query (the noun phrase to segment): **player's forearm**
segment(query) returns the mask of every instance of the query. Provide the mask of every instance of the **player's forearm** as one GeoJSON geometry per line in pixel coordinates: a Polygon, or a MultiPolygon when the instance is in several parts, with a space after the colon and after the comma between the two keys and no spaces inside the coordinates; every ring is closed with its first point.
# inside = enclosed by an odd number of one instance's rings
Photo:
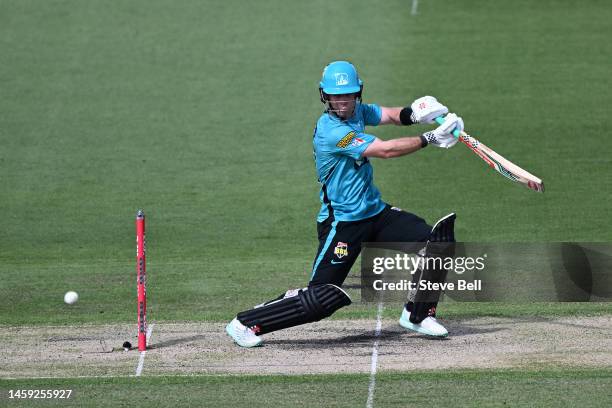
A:
{"type": "Polygon", "coordinates": [[[413,111],[411,107],[381,107],[381,119],[379,125],[393,124],[400,126],[407,126],[416,123],[413,116],[413,111]]]}
{"type": "Polygon", "coordinates": [[[378,139],[367,148],[363,154],[363,156],[369,157],[388,158],[403,156],[414,152],[421,149],[423,145],[421,137],[418,136],[414,137],[406,137],[384,141],[378,139]]]}
{"type": "Polygon", "coordinates": [[[382,107],[382,115],[380,124],[383,125],[385,124],[402,125],[400,118],[400,114],[403,108],[401,107],[382,107]]]}
{"type": "Polygon", "coordinates": [[[397,157],[409,154],[421,149],[422,147],[422,143],[421,138],[417,136],[418,137],[405,137],[391,140],[384,142],[389,145],[386,150],[387,158],[397,157]]]}

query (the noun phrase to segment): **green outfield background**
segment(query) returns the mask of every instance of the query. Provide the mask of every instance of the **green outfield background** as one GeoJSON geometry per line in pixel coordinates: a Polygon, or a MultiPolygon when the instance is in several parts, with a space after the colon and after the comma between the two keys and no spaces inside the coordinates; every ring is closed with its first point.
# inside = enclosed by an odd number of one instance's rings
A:
{"type": "MultiPolygon", "coordinates": [[[[0,325],[126,322],[135,320],[135,213],[140,207],[146,211],[149,309],[151,320],[227,320],[239,310],[307,283],[317,244],[315,218],[318,208],[318,188],[312,156],[312,129],[322,109],[317,90],[322,67],[333,59],[348,59],[355,63],[365,84],[364,101],[400,107],[425,94],[434,95],[463,117],[469,133],[545,181],[547,191],[540,195],[503,179],[462,145],[447,151],[433,148],[394,160],[373,160],[375,181],[386,201],[432,221],[451,211],[457,212],[457,235],[460,240],[489,242],[612,241],[610,218],[612,143],[606,121],[611,104],[612,3],[604,0],[568,1],[422,0],[417,15],[411,15],[411,1],[179,1],[0,1],[0,325]],[[61,300],[66,290],[78,290],[81,300],[69,308],[61,300]]],[[[462,304],[441,308],[441,316],[541,314],[612,314],[610,304],[548,304],[544,305],[462,304]]],[[[424,132],[425,127],[368,129],[384,139],[424,132]]],[[[365,304],[341,310],[335,318],[374,316],[375,310],[365,304]]],[[[386,315],[393,318],[398,311],[387,307],[386,315]]]]}

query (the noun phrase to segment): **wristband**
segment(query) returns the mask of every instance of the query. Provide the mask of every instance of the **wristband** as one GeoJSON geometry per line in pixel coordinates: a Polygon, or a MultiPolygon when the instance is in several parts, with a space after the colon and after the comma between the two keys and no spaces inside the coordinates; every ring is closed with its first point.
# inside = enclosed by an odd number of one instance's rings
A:
{"type": "Polygon", "coordinates": [[[421,144],[421,148],[425,148],[429,143],[427,139],[424,135],[420,135],[421,144]]]}
{"type": "Polygon", "coordinates": [[[410,125],[415,124],[415,123],[412,118],[413,110],[409,107],[404,107],[400,112],[399,118],[402,125],[406,125],[406,126],[410,125]]]}

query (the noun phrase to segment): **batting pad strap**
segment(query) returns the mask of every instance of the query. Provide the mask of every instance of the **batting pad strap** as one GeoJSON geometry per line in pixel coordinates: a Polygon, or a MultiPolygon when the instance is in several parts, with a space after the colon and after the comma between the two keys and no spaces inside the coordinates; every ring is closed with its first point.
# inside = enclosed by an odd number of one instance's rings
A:
{"type": "Polygon", "coordinates": [[[317,321],[330,316],[340,308],[351,304],[351,298],[340,288],[331,284],[313,286],[299,290],[295,296],[288,297],[268,303],[253,309],[238,313],[237,318],[244,325],[253,329],[255,333],[259,335],[303,324],[317,321]]]}

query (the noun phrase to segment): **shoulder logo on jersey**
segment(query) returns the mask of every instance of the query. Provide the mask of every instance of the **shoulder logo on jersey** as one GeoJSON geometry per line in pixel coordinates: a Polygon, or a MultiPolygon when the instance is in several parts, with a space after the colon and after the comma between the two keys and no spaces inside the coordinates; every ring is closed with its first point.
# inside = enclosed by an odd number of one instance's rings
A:
{"type": "Polygon", "coordinates": [[[349,83],[348,74],[346,73],[335,73],[336,85],[337,86],[341,86],[346,85],[349,83]]]}
{"type": "Polygon", "coordinates": [[[340,148],[344,148],[348,147],[351,142],[352,142],[356,135],[355,131],[351,131],[343,137],[336,145],[336,146],[340,148]]]}
{"type": "Polygon", "coordinates": [[[343,256],[348,256],[348,244],[343,242],[338,242],[335,248],[334,249],[334,255],[340,258],[345,257],[343,256]]]}
{"type": "Polygon", "coordinates": [[[350,146],[353,147],[357,147],[363,144],[365,141],[364,139],[357,137],[355,137],[351,143],[350,146]]]}

